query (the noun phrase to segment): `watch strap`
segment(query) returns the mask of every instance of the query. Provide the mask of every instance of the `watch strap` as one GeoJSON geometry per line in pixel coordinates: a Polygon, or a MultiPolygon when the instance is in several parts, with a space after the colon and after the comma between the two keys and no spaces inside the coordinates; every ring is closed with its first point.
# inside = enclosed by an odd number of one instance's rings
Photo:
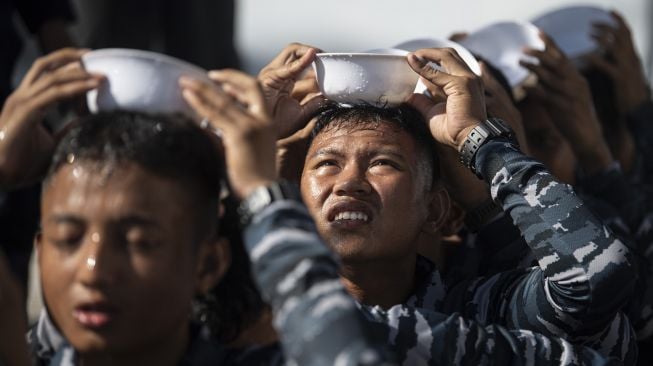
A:
{"type": "Polygon", "coordinates": [[[238,208],[238,212],[240,219],[241,226],[245,227],[250,224],[253,217],[274,202],[290,199],[298,201],[301,201],[301,197],[297,188],[294,184],[284,181],[277,182],[274,182],[266,186],[262,186],[255,189],[249,196],[242,200],[238,208]]]}

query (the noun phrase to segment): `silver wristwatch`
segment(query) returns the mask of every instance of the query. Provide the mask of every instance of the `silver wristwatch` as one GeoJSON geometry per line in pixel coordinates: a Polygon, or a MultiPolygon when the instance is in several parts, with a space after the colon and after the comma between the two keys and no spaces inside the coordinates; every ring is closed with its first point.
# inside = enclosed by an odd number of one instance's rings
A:
{"type": "Polygon", "coordinates": [[[262,186],[254,190],[249,196],[242,200],[238,208],[238,214],[240,218],[240,222],[242,227],[248,226],[255,215],[274,202],[277,201],[292,199],[301,202],[301,196],[298,189],[294,184],[284,181],[279,181],[266,186],[262,186]]]}
{"type": "Polygon", "coordinates": [[[496,118],[489,118],[477,126],[470,132],[463,144],[463,146],[460,152],[460,160],[463,165],[469,168],[472,172],[478,176],[478,174],[475,169],[475,160],[478,149],[490,140],[501,137],[509,139],[517,146],[517,141],[514,136],[513,130],[503,120],[496,118]]]}

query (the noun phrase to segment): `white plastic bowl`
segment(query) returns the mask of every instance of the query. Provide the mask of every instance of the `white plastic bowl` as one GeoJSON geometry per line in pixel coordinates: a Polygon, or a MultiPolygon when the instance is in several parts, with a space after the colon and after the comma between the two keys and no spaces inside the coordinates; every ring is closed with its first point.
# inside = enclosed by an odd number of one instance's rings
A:
{"type": "Polygon", "coordinates": [[[313,65],[320,90],[326,98],[344,104],[368,103],[378,106],[396,106],[407,100],[412,94],[416,86],[419,76],[408,64],[405,56],[397,54],[359,53],[318,53],[313,65]]]}
{"type": "Polygon", "coordinates": [[[178,82],[181,75],[211,83],[206,71],[196,66],[172,57],[148,51],[125,49],[100,49],[85,54],[81,59],[86,70],[105,75],[107,79],[99,89],[87,92],[87,99],[89,110],[94,113],[119,109],[152,113],[183,113],[192,118],[199,119],[191,107],[184,101],[178,82]]]}
{"type": "Polygon", "coordinates": [[[573,6],[552,11],[542,15],[533,20],[533,24],[551,37],[565,54],[570,58],[575,59],[599,50],[599,45],[590,35],[592,31],[592,23],[596,22],[605,23],[616,27],[617,25],[615,21],[607,10],[601,8],[590,6],[573,6]]]}
{"type": "Polygon", "coordinates": [[[531,48],[544,51],[545,46],[539,35],[538,28],[529,23],[515,22],[500,22],[482,28],[470,34],[459,43],[473,53],[479,55],[501,71],[507,79],[510,86],[514,88],[524,84],[527,80],[532,78],[529,70],[520,65],[520,60],[528,60],[532,62],[538,62],[534,58],[526,56],[523,52],[523,48],[531,48]]]}
{"type": "Polygon", "coordinates": [[[453,48],[465,62],[472,72],[479,76],[481,75],[480,65],[472,53],[467,49],[458,43],[449,40],[430,38],[423,38],[419,39],[415,39],[403,42],[393,47],[395,48],[412,52],[425,48],[453,48]]]}

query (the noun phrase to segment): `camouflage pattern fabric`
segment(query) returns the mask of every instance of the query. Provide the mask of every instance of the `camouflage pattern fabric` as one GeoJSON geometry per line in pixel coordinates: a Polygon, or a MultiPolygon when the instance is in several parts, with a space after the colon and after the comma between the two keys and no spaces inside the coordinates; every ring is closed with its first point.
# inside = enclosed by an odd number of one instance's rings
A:
{"type": "MultiPolygon", "coordinates": [[[[252,226],[245,231],[245,238],[252,261],[254,272],[264,297],[272,304],[275,316],[275,326],[279,330],[289,363],[302,365],[378,364],[390,358],[383,348],[388,348],[403,365],[621,365],[618,359],[605,357],[591,348],[575,345],[556,337],[551,337],[524,330],[510,330],[498,325],[481,326],[477,321],[463,319],[459,314],[445,314],[434,310],[435,304],[429,302],[433,294],[418,293],[405,304],[399,304],[387,310],[359,305],[364,317],[351,311],[357,307],[339,282],[337,271],[339,265],[316,233],[316,228],[306,209],[299,203],[287,201],[274,203],[255,218],[252,226]]],[[[430,287],[432,275],[437,276],[432,263],[420,256],[416,273],[421,282],[419,286],[426,292],[439,286],[430,287]]]]}
{"type": "Polygon", "coordinates": [[[496,324],[507,328],[528,330],[550,337],[561,337],[573,343],[590,346],[606,356],[616,357],[627,364],[632,364],[638,355],[633,331],[626,316],[619,312],[632,293],[636,275],[631,252],[597,217],[593,215],[568,185],[557,182],[541,163],[525,156],[507,141],[493,140],[482,147],[477,154],[476,166],[490,186],[493,198],[512,219],[521,232],[538,262],[539,267],[506,271],[493,276],[452,283],[444,279],[434,270],[426,284],[418,285],[414,295],[404,305],[407,309],[416,308],[431,310],[449,314],[457,313],[482,325],[496,324]]]}
{"type": "Polygon", "coordinates": [[[245,244],[250,256],[254,276],[264,300],[270,304],[274,315],[274,324],[279,334],[287,363],[291,365],[373,365],[390,364],[391,357],[381,339],[371,333],[368,323],[340,281],[337,273],[339,266],[332,252],[322,243],[312,220],[303,203],[287,200],[273,203],[254,217],[252,222],[244,231],[245,244]]]}

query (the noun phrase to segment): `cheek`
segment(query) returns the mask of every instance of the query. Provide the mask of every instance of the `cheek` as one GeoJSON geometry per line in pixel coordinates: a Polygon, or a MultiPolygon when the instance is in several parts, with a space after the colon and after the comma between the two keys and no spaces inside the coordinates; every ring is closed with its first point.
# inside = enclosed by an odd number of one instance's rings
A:
{"type": "Polygon", "coordinates": [[[313,215],[315,209],[319,209],[323,204],[328,193],[328,184],[324,178],[317,177],[313,175],[303,175],[301,181],[301,191],[302,199],[313,215]]]}

